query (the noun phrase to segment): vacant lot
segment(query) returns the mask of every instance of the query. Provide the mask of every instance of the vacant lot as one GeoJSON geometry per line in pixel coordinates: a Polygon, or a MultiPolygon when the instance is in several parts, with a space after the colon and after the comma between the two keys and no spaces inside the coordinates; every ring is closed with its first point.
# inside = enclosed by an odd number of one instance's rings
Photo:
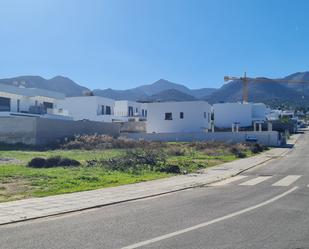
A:
{"type": "Polygon", "coordinates": [[[72,143],[68,143],[60,149],[47,150],[43,151],[32,150],[2,149],[0,152],[0,173],[0,202],[8,201],[32,197],[37,197],[88,190],[134,183],[166,177],[177,174],[189,173],[225,162],[231,161],[241,157],[251,156],[261,150],[248,145],[231,145],[220,143],[140,143],[128,144],[117,141],[117,145],[110,144],[107,146],[99,142],[94,145],[88,143],[87,148],[81,148],[75,140],[72,148],[72,143]],[[33,158],[49,158],[54,156],[58,156],[78,160],[81,164],[80,166],[68,167],[61,167],[37,168],[29,167],[28,164],[33,158]]]}

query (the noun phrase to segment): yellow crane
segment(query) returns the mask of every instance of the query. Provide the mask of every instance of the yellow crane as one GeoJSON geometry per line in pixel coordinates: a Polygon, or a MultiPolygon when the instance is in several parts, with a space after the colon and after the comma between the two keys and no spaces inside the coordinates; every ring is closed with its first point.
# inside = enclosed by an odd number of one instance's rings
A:
{"type": "Polygon", "coordinates": [[[261,78],[253,78],[247,77],[246,72],[245,72],[243,77],[226,76],[224,77],[224,81],[238,80],[242,81],[243,85],[243,102],[246,103],[248,102],[248,87],[249,83],[269,83],[269,81],[273,81],[276,83],[294,83],[298,84],[302,83],[304,84],[308,83],[309,85],[309,81],[301,80],[291,80],[279,79],[261,78]]]}

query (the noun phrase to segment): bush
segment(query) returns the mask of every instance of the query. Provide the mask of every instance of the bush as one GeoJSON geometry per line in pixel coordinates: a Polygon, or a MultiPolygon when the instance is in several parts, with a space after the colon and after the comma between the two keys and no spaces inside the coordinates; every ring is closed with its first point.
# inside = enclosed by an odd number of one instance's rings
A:
{"type": "Polygon", "coordinates": [[[30,167],[37,168],[44,168],[45,166],[46,159],[38,157],[34,158],[28,163],[29,168],[30,167]]]}
{"type": "Polygon", "coordinates": [[[156,170],[166,163],[166,154],[162,150],[156,149],[151,149],[147,148],[145,149],[138,149],[130,150],[126,151],[125,155],[119,157],[113,158],[106,160],[93,160],[87,161],[87,166],[91,167],[94,166],[98,166],[106,168],[108,170],[114,171],[133,172],[137,172],[143,170],[156,170]]]}
{"type": "Polygon", "coordinates": [[[46,159],[45,164],[45,168],[55,167],[60,166],[61,157],[59,156],[54,156],[56,157],[51,157],[46,159]]]}
{"type": "Polygon", "coordinates": [[[63,158],[59,156],[54,156],[56,157],[51,157],[46,159],[37,157],[38,158],[34,158],[28,163],[28,167],[39,168],[49,168],[53,167],[70,166],[79,166],[80,164],[80,162],[76,160],[67,158],[63,158]]]}
{"type": "Polygon", "coordinates": [[[181,170],[179,166],[175,165],[169,165],[162,167],[160,170],[160,172],[171,173],[176,174],[180,174],[181,172],[181,170]]]}
{"type": "Polygon", "coordinates": [[[126,149],[151,147],[152,148],[159,148],[163,146],[163,142],[149,142],[142,140],[136,140],[124,138],[114,138],[110,136],[104,135],[85,135],[81,136],[75,136],[73,139],[62,144],[61,149],[82,149],[86,150],[99,149],[97,150],[106,149],[126,149]]]}
{"type": "Polygon", "coordinates": [[[261,145],[257,143],[252,143],[254,144],[250,144],[250,149],[252,153],[256,154],[262,152],[267,149],[266,147],[261,145]]]}
{"type": "Polygon", "coordinates": [[[231,149],[231,153],[235,155],[236,157],[241,158],[245,158],[247,156],[242,150],[237,147],[232,147],[231,149]]]}
{"type": "Polygon", "coordinates": [[[176,147],[172,147],[167,151],[168,155],[173,156],[184,156],[186,155],[186,151],[184,149],[176,147]]]}

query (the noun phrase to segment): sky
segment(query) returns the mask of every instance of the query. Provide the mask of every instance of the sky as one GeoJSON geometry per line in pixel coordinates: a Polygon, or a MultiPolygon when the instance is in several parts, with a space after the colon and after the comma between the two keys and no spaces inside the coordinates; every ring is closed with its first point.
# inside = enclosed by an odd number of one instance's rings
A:
{"type": "Polygon", "coordinates": [[[298,71],[309,71],[309,1],[303,0],[127,0],[0,0],[0,78],[13,77],[23,75],[39,75],[48,79],[58,75],[69,77],[76,82],[92,89],[101,88],[126,89],[153,82],[162,78],[174,82],[184,84],[190,88],[219,87],[223,84],[223,75],[240,76],[246,71],[249,76],[256,77],[261,76],[279,78],[298,71]]]}

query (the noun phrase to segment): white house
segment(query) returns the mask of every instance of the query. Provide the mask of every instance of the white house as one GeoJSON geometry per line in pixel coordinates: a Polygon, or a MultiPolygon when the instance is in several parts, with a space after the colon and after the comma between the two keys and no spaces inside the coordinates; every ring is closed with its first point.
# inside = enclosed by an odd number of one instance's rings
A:
{"type": "Polygon", "coordinates": [[[146,106],[145,104],[139,103],[132,101],[125,101],[127,100],[119,101],[115,101],[115,100],[99,96],[81,96],[79,97],[69,97],[61,101],[61,106],[69,111],[69,115],[73,117],[74,120],[86,120],[108,122],[123,121],[127,121],[131,118],[138,117],[144,117],[145,113],[147,116],[146,106]]]}
{"type": "Polygon", "coordinates": [[[146,133],[167,133],[190,132],[202,132],[207,129],[211,129],[211,113],[212,107],[207,102],[203,101],[186,101],[182,102],[165,102],[147,103],[147,110],[146,133]]]}
{"type": "Polygon", "coordinates": [[[265,104],[259,103],[219,103],[213,105],[214,115],[214,123],[215,127],[220,128],[231,128],[233,123],[239,123],[239,127],[247,127],[252,125],[254,121],[258,122],[259,121],[266,121],[267,109],[265,104]]]}
{"type": "Polygon", "coordinates": [[[60,104],[63,108],[68,109],[69,115],[73,117],[73,120],[85,120],[98,121],[111,122],[111,120],[114,115],[114,110],[115,100],[107,98],[98,96],[81,96],[77,97],[68,97],[61,101],[60,104]]]}
{"type": "Polygon", "coordinates": [[[133,101],[125,100],[119,100],[115,101],[115,114],[116,116],[133,117],[146,118],[147,116],[147,104],[133,101]]]}
{"type": "Polygon", "coordinates": [[[24,88],[18,87],[2,84],[0,84],[0,116],[40,116],[45,118],[64,119],[70,119],[67,112],[63,109],[58,107],[59,101],[65,98],[65,95],[61,93],[46,90],[33,88],[24,88]]]}

